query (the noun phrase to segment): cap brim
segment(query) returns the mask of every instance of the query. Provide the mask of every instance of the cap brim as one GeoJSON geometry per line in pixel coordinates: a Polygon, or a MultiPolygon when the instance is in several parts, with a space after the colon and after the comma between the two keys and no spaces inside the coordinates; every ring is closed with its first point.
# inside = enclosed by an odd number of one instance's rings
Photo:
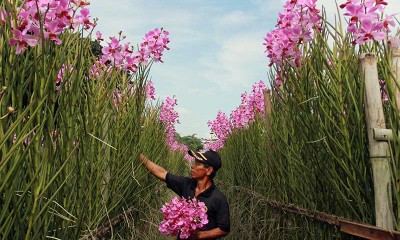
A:
{"type": "Polygon", "coordinates": [[[207,160],[207,158],[205,158],[203,154],[194,152],[195,151],[190,150],[189,149],[188,154],[196,159],[197,160],[205,163],[209,162],[207,160]]]}

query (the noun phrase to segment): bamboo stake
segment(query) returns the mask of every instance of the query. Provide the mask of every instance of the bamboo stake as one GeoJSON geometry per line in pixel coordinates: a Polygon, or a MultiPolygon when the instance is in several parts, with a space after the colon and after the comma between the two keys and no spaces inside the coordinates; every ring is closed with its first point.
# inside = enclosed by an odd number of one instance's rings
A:
{"type": "MultiPolygon", "coordinates": [[[[373,131],[374,140],[379,141],[392,141],[394,140],[393,131],[392,129],[386,129],[378,128],[374,128],[373,131]]],[[[400,133],[399,131],[398,136],[400,133]]]]}
{"type": "Polygon", "coordinates": [[[388,143],[386,142],[373,140],[373,128],[385,128],[385,121],[378,79],[377,60],[374,54],[369,53],[360,55],[360,65],[365,83],[365,105],[366,119],[368,134],[370,159],[373,173],[375,205],[375,210],[376,226],[391,230],[394,226],[392,216],[392,208],[390,203],[391,195],[391,187],[389,159],[390,157],[388,143]]]}
{"type": "Polygon", "coordinates": [[[103,239],[111,230],[114,226],[121,222],[126,221],[133,217],[133,213],[138,211],[137,209],[132,207],[126,210],[114,217],[108,221],[104,222],[98,229],[94,230],[87,234],[81,237],[80,240],[87,240],[94,239],[92,240],[99,239],[103,239]]]}
{"type": "Polygon", "coordinates": [[[304,208],[291,204],[279,202],[271,199],[266,198],[265,196],[254,191],[254,190],[238,186],[230,186],[238,191],[251,195],[259,201],[263,201],[267,202],[270,207],[277,209],[287,214],[294,213],[310,219],[316,220],[331,225],[335,225],[339,227],[341,232],[347,233],[351,235],[373,240],[385,240],[400,239],[400,232],[398,231],[387,230],[364,223],[353,221],[353,220],[330,214],[304,208]]]}

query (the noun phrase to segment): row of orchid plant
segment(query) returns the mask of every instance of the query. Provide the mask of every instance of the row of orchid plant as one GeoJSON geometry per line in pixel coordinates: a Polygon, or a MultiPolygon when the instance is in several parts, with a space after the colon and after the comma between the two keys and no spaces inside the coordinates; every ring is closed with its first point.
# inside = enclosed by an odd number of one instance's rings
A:
{"type": "MultiPolygon", "coordinates": [[[[285,79],[285,75],[280,66],[287,63],[294,67],[300,66],[303,57],[302,45],[311,42],[316,34],[322,30],[321,26],[323,20],[320,14],[322,12],[316,7],[317,0],[306,0],[302,1],[287,1],[284,6],[284,11],[279,14],[278,21],[275,29],[265,35],[263,44],[267,47],[265,51],[270,61],[269,66],[275,66],[277,74],[274,81],[274,85],[277,90],[285,79]]],[[[395,27],[394,15],[385,15],[385,17],[381,17],[384,13],[384,8],[388,3],[384,1],[367,0],[367,1],[356,0],[352,1],[347,1],[339,6],[347,11],[343,15],[349,18],[349,24],[346,30],[354,36],[352,43],[361,45],[373,41],[380,41],[386,39],[391,30],[390,27],[395,27]]],[[[260,82],[258,87],[253,86],[252,95],[242,94],[242,104],[230,114],[230,118],[223,112],[218,112],[215,120],[207,122],[210,128],[217,138],[214,142],[210,143],[207,148],[218,150],[223,147],[223,144],[234,128],[239,129],[248,125],[248,122],[254,120],[254,113],[265,111],[258,106],[254,107],[257,103],[261,106],[263,99],[262,91],[266,86],[260,82]]],[[[399,47],[400,42],[398,37],[392,36],[388,42],[393,49],[399,47]]],[[[385,92],[382,91],[382,98],[386,100],[385,92]]],[[[382,79],[382,89],[386,87],[382,79]]]]}
{"type": "Polygon", "coordinates": [[[256,119],[257,115],[261,115],[264,114],[264,90],[267,88],[263,81],[260,81],[254,84],[250,93],[245,92],[241,94],[241,104],[235,109],[231,112],[228,119],[227,114],[221,111],[218,112],[216,119],[208,121],[208,125],[210,128],[212,133],[216,136],[215,140],[210,142],[206,145],[206,149],[211,149],[215,151],[219,150],[223,147],[226,140],[233,131],[242,129],[246,129],[249,125],[252,122],[256,119]]]}
{"type": "Polygon", "coordinates": [[[95,23],[90,20],[90,10],[86,7],[90,3],[80,0],[71,0],[57,1],[41,0],[37,1],[33,0],[26,0],[22,7],[17,7],[15,16],[7,8],[3,8],[1,12],[1,18],[3,26],[8,20],[11,26],[12,37],[9,40],[10,45],[16,47],[16,54],[20,54],[25,51],[28,46],[33,47],[39,45],[44,41],[49,40],[58,45],[62,44],[62,40],[58,36],[67,31],[73,31],[83,26],[84,30],[89,30],[96,25],[95,23]]]}
{"type": "MultiPolygon", "coordinates": [[[[321,15],[321,11],[316,7],[317,0],[297,0],[295,1],[287,1],[284,6],[284,11],[280,13],[275,29],[268,33],[264,37],[267,56],[269,59],[269,66],[275,66],[277,74],[275,80],[275,84],[278,88],[284,80],[284,74],[279,67],[285,62],[294,67],[301,66],[301,60],[305,58],[301,47],[312,41],[315,35],[319,34],[322,30],[321,25],[323,20],[321,15]]],[[[396,26],[394,18],[395,14],[385,14],[385,6],[389,4],[383,0],[349,0],[339,6],[340,8],[345,10],[344,15],[348,20],[347,32],[352,36],[352,44],[362,46],[370,42],[386,40],[391,48],[398,48],[400,44],[399,36],[388,36],[392,32],[392,28],[396,26]]]]}
{"type": "Polygon", "coordinates": [[[105,41],[100,31],[93,33],[97,22],[90,17],[89,1],[77,0],[10,0],[0,2],[0,70],[2,74],[0,96],[0,196],[2,213],[0,217],[1,237],[9,239],[27,239],[60,238],[77,239],[88,232],[92,233],[108,216],[115,215],[130,206],[147,206],[143,201],[152,196],[154,190],[148,188],[152,182],[145,171],[137,164],[137,154],[146,150],[152,158],[165,158],[168,153],[163,137],[166,133],[160,130],[157,111],[145,104],[150,99],[155,99],[155,85],[148,78],[152,62],[162,62],[163,52],[168,49],[169,39],[167,30],[157,28],[147,33],[136,49],[129,43],[124,43],[125,37],[121,33],[105,41]],[[92,53],[94,43],[102,45],[101,53],[97,57],[92,53]],[[158,139],[152,139],[157,133],[158,139]]]}
{"type": "MultiPolygon", "coordinates": [[[[70,0],[57,1],[41,0],[37,1],[33,0],[27,0],[22,6],[17,8],[16,15],[8,13],[5,7],[0,11],[1,21],[1,25],[10,24],[12,35],[9,39],[9,45],[16,47],[16,54],[21,54],[29,47],[34,47],[47,40],[51,41],[58,45],[63,44],[59,36],[68,32],[72,32],[80,28],[89,31],[96,26],[95,20],[92,20],[90,16],[89,2],[81,0],[70,0]]],[[[165,49],[169,50],[168,44],[169,42],[168,31],[156,28],[145,35],[139,49],[135,53],[133,47],[130,42],[121,43],[126,37],[119,31],[118,38],[110,35],[110,41],[105,41],[100,31],[96,32],[96,40],[100,43],[104,42],[105,46],[102,49],[102,54],[90,70],[90,79],[95,79],[101,77],[105,72],[109,72],[111,68],[121,69],[131,74],[135,73],[140,65],[147,65],[151,59],[156,62],[162,62],[162,56],[165,49]]],[[[56,81],[58,90],[63,80],[63,76],[67,68],[64,64],[58,74],[56,81]]],[[[153,82],[149,81],[147,89],[149,99],[155,99],[153,82]]],[[[116,95],[121,96],[118,88],[116,95]]],[[[72,72],[72,66],[69,66],[69,71],[72,72]]],[[[130,84],[127,88],[131,88],[130,84]]]]}
{"type": "Polygon", "coordinates": [[[181,152],[186,160],[190,160],[194,159],[188,154],[188,147],[184,144],[180,143],[177,139],[177,132],[175,128],[175,124],[179,124],[179,113],[175,110],[175,106],[177,106],[177,99],[174,97],[168,97],[162,102],[159,120],[163,124],[165,128],[166,138],[166,143],[172,151],[181,152]]]}
{"type": "Polygon", "coordinates": [[[265,52],[269,60],[272,112],[269,121],[257,120],[244,131],[232,132],[232,121],[226,114],[219,112],[216,120],[209,122],[218,139],[222,141],[220,152],[226,168],[217,176],[224,182],[230,181],[236,186],[225,189],[231,202],[239,203],[232,210],[233,220],[233,232],[240,232],[242,238],[251,239],[266,235],[271,239],[280,239],[284,236],[290,239],[321,239],[354,238],[342,234],[332,227],[315,223],[314,219],[270,209],[271,200],[331,214],[374,225],[375,221],[373,177],[369,153],[365,117],[365,86],[359,66],[360,53],[373,52],[378,60],[378,70],[387,128],[393,129],[395,139],[390,143],[393,199],[393,217],[396,230],[400,229],[399,199],[400,195],[398,180],[400,138],[398,134],[400,119],[393,93],[400,88],[393,83],[392,57],[399,48],[399,30],[395,31],[396,16],[388,13],[386,8],[391,1],[379,0],[338,0],[338,16],[334,25],[328,22],[325,10],[317,7],[318,0],[287,0],[283,11],[279,14],[276,27],[264,37],[265,52]],[[242,222],[242,216],[250,217],[248,221],[242,222]]]}

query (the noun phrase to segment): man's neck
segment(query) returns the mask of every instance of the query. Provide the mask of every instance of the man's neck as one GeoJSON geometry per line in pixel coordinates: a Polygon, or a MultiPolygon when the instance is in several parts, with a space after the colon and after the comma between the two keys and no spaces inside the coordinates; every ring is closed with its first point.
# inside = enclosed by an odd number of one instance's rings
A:
{"type": "Polygon", "coordinates": [[[210,187],[212,183],[212,180],[207,177],[205,177],[201,179],[197,179],[197,186],[198,190],[203,191],[210,187]]]}

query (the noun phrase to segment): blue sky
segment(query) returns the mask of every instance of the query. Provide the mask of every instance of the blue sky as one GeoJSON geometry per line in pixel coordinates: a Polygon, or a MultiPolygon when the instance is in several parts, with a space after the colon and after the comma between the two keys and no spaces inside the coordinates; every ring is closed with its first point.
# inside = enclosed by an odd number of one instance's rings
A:
{"type": "MultiPolygon", "coordinates": [[[[120,30],[127,36],[126,40],[133,44],[140,43],[145,33],[155,28],[163,28],[170,32],[170,50],[164,52],[163,63],[154,64],[151,71],[151,78],[155,85],[157,98],[161,101],[168,96],[175,96],[178,101],[176,109],[179,113],[180,123],[175,127],[182,136],[195,134],[199,137],[210,138],[210,132],[206,121],[215,119],[217,112],[221,110],[228,114],[240,104],[240,94],[246,91],[250,92],[252,84],[261,80],[268,84],[268,59],[264,52],[263,37],[274,28],[278,14],[283,8],[284,0],[175,0],[92,0],[90,6],[91,16],[98,18],[96,30],[102,32],[104,38],[117,35],[120,30]]],[[[329,12],[336,8],[333,0],[319,0],[318,5],[323,5],[329,12]]],[[[400,0],[388,0],[390,10],[400,11],[400,0]]],[[[338,3],[346,2],[342,0],[338,3]]]]}

